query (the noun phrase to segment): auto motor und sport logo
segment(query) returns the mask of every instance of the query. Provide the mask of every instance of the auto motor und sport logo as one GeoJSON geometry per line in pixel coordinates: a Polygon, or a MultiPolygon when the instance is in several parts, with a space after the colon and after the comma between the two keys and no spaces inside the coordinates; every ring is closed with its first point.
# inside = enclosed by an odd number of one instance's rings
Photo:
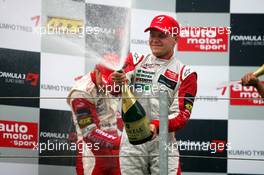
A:
{"type": "Polygon", "coordinates": [[[229,27],[182,27],[180,33],[180,35],[178,45],[178,51],[193,51],[212,52],[227,52],[228,48],[228,36],[231,32],[229,27]]]}
{"type": "Polygon", "coordinates": [[[0,147],[8,147],[23,148],[32,149],[38,142],[38,124],[36,123],[28,122],[8,121],[0,120],[0,147]]]}
{"type": "MultiPolygon", "coordinates": [[[[230,86],[230,105],[240,105],[257,106],[264,106],[264,100],[262,99],[261,98],[259,94],[255,88],[251,86],[242,86],[241,82],[236,84],[230,86]]],[[[261,83],[264,84],[264,82],[261,83]]]]}
{"type": "Polygon", "coordinates": [[[0,71],[0,79],[4,79],[5,84],[6,83],[23,84],[30,84],[32,86],[36,86],[38,85],[39,75],[40,74],[34,73],[22,73],[6,72],[0,71]]]}

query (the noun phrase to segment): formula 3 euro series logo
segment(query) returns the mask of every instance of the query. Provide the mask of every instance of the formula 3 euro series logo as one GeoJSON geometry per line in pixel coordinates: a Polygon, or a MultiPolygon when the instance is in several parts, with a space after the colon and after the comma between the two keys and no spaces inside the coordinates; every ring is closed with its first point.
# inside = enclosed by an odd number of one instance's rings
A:
{"type": "Polygon", "coordinates": [[[29,83],[32,86],[36,86],[38,85],[39,75],[40,74],[34,73],[20,73],[8,72],[0,71],[0,79],[4,79],[5,84],[6,83],[23,84],[29,83]]]}

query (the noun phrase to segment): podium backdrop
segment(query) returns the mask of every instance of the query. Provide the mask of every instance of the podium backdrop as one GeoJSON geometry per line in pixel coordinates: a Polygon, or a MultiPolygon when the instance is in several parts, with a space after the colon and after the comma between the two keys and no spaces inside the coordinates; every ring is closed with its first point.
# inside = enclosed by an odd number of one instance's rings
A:
{"type": "Polygon", "coordinates": [[[141,53],[149,53],[148,40],[148,33],[143,32],[153,17],[159,14],[166,14],[176,17],[183,28],[195,28],[200,31],[194,35],[189,31],[181,34],[175,56],[184,63],[192,66],[198,72],[198,92],[191,119],[185,128],[176,133],[182,147],[181,154],[181,161],[183,174],[191,174],[195,173],[206,174],[264,174],[264,141],[262,133],[264,133],[264,102],[260,100],[247,100],[247,98],[255,98],[259,97],[255,89],[251,87],[243,87],[236,82],[229,86],[228,82],[239,80],[244,74],[255,70],[264,63],[263,49],[264,45],[264,2],[260,0],[175,0],[134,0],[129,1],[55,0],[0,0],[0,141],[0,168],[3,174],[37,175],[74,174],[75,168],[74,149],[61,150],[55,149],[36,150],[35,146],[44,143],[52,145],[61,143],[72,144],[75,138],[70,109],[66,103],[67,94],[74,83],[74,78],[89,72],[105,53],[117,53],[124,58],[126,53],[133,51],[141,53]],[[214,28],[213,32],[209,34],[203,31],[209,28],[214,28]],[[58,157],[37,157],[39,156],[56,156],[58,157]],[[218,145],[225,145],[222,150],[218,145]],[[61,159],[58,156],[67,156],[61,159]],[[65,34],[66,28],[69,33],[65,34]],[[4,156],[15,156],[6,158],[4,156]]]}

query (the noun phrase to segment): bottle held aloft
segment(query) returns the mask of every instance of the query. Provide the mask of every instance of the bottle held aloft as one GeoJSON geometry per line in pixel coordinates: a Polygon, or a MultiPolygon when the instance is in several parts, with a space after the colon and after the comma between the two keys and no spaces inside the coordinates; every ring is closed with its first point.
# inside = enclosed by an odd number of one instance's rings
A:
{"type": "Polygon", "coordinates": [[[129,142],[134,145],[142,144],[152,139],[152,133],[150,130],[148,126],[149,124],[149,120],[146,115],[146,113],[144,109],[140,103],[137,100],[130,90],[127,84],[126,82],[123,86],[122,97],[122,117],[125,127],[129,142]]]}

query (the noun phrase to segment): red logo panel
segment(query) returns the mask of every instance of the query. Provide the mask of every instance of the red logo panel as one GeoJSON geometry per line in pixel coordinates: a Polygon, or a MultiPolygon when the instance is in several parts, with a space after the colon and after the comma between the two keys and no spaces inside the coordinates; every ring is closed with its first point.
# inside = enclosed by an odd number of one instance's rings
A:
{"type": "Polygon", "coordinates": [[[26,77],[26,81],[31,81],[30,85],[31,84],[33,86],[37,86],[38,81],[39,77],[39,74],[29,73],[28,73],[26,77]]]}
{"type": "MultiPolygon", "coordinates": [[[[230,86],[230,105],[240,105],[257,106],[264,106],[264,102],[261,98],[259,94],[255,88],[251,86],[243,86],[240,84],[235,84],[230,86]],[[252,98],[254,99],[251,99],[252,98]]],[[[263,83],[264,85],[264,82],[262,82],[263,83]]]]}
{"type": "Polygon", "coordinates": [[[10,121],[6,121],[0,120],[0,147],[7,147],[26,148],[30,149],[34,148],[34,145],[37,145],[38,141],[38,124],[36,123],[26,122],[10,121]]]}
{"type": "Polygon", "coordinates": [[[166,70],[164,75],[172,80],[177,81],[178,81],[178,74],[175,72],[172,71],[168,69],[166,70]]]}
{"type": "Polygon", "coordinates": [[[182,27],[181,29],[180,36],[178,44],[178,50],[181,51],[193,51],[212,52],[227,52],[228,46],[228,37],[229,31],[227,27],[182,27]]]}

